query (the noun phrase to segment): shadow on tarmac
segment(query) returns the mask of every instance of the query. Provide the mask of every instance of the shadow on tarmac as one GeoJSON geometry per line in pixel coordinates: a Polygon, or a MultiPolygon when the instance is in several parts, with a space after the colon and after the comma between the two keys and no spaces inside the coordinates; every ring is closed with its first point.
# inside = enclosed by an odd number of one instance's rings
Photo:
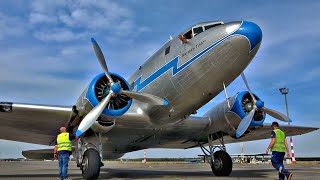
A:
{"type": "MultiPolygon", "coordinates": [[[[202,171],[198,172],[192,171],[193,172],[177,171],[155,170],[133,170],[115,169],[111,169],[105,168],[107,169],[101,169],[99,179],[121,178],[140,179],[168,178],[185,178],[185,177],[198,179],[201,178],[209,178],[214,177],[219,178],[210,171],[202,171]]],[[[257,170],[250,169],[246,170],[233,170],[229,177],[220,177],[223,178],[268,178],[267,174],[272,173],[272,174],[277,172],[272,169],[265,169],[257,170]]],[[[58,177],[58,175],[54,173],[42,174],[26,174],[22,174],[6,175],[0,175],[0,178],[49,178],[58,177]]],[[[77,174],[72,173],[68,176],[74,180],[78,180],[82,179],[81,174],[77,174]]]]}
{"type": "MultiPolygon", "coordinates": [[[[213,171],[189,172],[176,171],[148,170],[134,170],[114,169],[102,169],[99,178],[103,179],[118,178],[142,179],[167,178],[183,178],[185,177],[197,179],[204,178],[218,177],[211,172],[213,171]]],[[[271,169],[269,170],[263,170],[263,172],[260,170],[254,170],[248,169],[250,170],[235,170],[227,177],[231,178],[235,177],[236,178],[267,178],[266,173],[266,172],[270,172],[272,171],[276,173],[276,171],[271,169]]],[[[81,178],[77,179],[80,180],[81,178]]]]}

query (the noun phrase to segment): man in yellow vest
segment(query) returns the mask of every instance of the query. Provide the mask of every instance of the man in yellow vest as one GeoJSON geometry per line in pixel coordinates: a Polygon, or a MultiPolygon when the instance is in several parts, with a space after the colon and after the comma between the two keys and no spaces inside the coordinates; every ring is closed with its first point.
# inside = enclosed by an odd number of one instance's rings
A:
{"type": "Polygon", "coordinates": [[[271,141],[266,151],[266,153],[267,155],[270,149],[271,149],[272,152],[271,161],[274,168],[279,171],[279,180],[284,180],[286,176],[288,180],[291,180],[292,177],[292,173],[288,171],[288,170],[284,168],[283,162],[285,154],[286,151],[289,158],[289,156],[290,156],[286,139],[285,134],[282,130],[279,129],[279,125],[277,122],[273,122],[271,126],[273,129],[273,131],[271,133],[271,141]]]}
{"type": "Polygon", "coordinates": [[[57,159],[58,157],[59,165],[59,176],[61,179],[62,180],[68,179],[68,166],[69,158],[72,153],[72,139],[73,141],[76,137],[77,139],[79,138],[74,136],[76,135],[69,134],[67,131],[66,127],[61,127],[60,130],[61,133],[57,136],[57,143],[54,148],[54,158],[57,159]]]}

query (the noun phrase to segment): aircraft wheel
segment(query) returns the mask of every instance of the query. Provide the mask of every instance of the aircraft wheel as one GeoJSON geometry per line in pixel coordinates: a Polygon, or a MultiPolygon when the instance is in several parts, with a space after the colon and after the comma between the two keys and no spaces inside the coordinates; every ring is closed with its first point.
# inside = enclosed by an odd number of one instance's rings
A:
{"type": "Polygon", "coordinates": [[[100,167],[101,159],[98,151],[92,148],[91,148],[87,150],[86,150],[83,157],[82,166],[81,171],[82,169],[82,175],[84,179],[97,179],[99,176],[100,171],[100,167]]]}
{"type": "Polygon", "coordinates": [[[233,165],[232,160],[228,153],[224,151],[221,150],[214,153],[214,157],[215,159],[213,163],[212,159],[210,162],[211,168],[213,172],[216,176],[229,176],[232,171],[232,167],[233,165]]]}

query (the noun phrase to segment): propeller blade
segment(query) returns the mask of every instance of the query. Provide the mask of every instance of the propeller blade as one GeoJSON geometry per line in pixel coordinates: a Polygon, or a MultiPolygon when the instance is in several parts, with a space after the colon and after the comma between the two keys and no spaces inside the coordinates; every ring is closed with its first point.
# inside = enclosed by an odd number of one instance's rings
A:
{"type": "Polygon", "coordinates": [[[100,48],[98,44],[95,40],[94,38],[91,38],[93,48],[95,52],[97,58],[100,64],[100,65],[109,81],[109,83],[113,84],[113,80],[110,75],[106,64],[106,61],[101,49],[100,48]]]}
{"type": "Polygon", "coordinates": [[[149,94],[143,93],[139,93],[125,90],[121,90],[120,94],[124,94],[136,100],[147,103],[153,105],[164,105],[164,106],[168,105],[168,101],[165,100],[159,97],[149,94]]]}
{"type": "Polygon", "coordinates": [[[105,108],[109,101],[112,95],[112,93],[110,93],[95,107],[84,117],[79,126],[76,132],[76,136],[80,136],[92,126],[94,122],[98,119],[102,112],[105,108]]]}
{"type": "Polygon", "coordinates": [[[256,109],[254,108],[253,108],[248,115],[245,116],[241,121],[237,129],[236,136],[236,138],[240,138],[243,134],[248,128],[252,120],[256,109]]]}
{"type": "Polygon", "coordinates": [[[248,91],[250,94],[255,104],[256,100],[249,86],[246,78],[243,72],[242,71],[241,75],[244,82],[248,90],[248,91]]]}
{"type": "Polygon", "coordinates": [[[289,121],[289,118],[285,115],[275,110],[264,107],[262,108],[264,112],[265,112],[269,115],[277,119],[282,121],[287,122],[289,121]]]}

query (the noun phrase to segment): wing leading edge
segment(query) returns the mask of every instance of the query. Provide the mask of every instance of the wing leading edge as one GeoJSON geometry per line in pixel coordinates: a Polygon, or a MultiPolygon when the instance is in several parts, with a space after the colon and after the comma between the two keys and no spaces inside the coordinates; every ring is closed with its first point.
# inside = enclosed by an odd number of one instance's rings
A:
{"type": "Polygon", "coordinates": [[[56,136],[59,132],[59,127],[67,124],[70,117],[72,111],[72,107],[54,106],[43,105],[27,104],[16,103],[0,102],[0,139],[2,139],[46,145],[51,145],[55,139],[56,136]]]}

